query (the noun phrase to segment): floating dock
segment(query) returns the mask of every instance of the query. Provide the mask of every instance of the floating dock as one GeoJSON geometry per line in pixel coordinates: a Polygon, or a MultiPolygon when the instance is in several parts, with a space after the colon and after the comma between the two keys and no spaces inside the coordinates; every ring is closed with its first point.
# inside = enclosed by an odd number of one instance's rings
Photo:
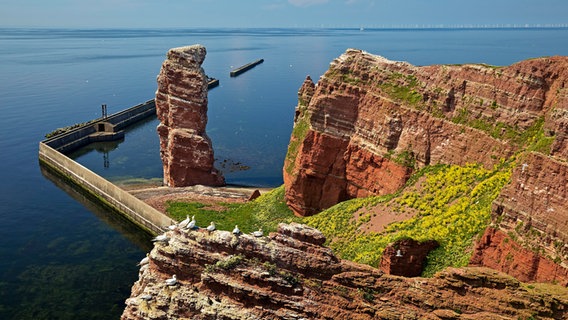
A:
{"type": "Polygon", "coordinates": [[[230,72],[230,76],[233,77],[235,77],[249,70],[259,64],[263,63],[264,59],[260,59],[253,62],[249,63],[245,65],[235,69],[230,72]]]}

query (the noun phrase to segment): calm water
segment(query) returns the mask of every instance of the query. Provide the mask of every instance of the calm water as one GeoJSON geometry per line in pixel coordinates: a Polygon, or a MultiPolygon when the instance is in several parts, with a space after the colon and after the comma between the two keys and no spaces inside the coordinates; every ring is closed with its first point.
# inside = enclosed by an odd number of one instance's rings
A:
{"type": "MultiPolygon", "coordinates": [[[[568,30],[364,30],[287,30],[283,29],[215,30],[72,30],[0,29],[0,146],[3,151],[0,174],[0,319],[118,319],[137,273],[136,264],[151,247],[148,236],[72,190],[39,167],[37,158],[38,140],[55,128],[89,120],[100,115],[100,105],[106,103],[110,114],[152,98],[156,89],[156,76],[169,48],[198,43],[205,45],[208,51],[204,66],[206,73],[221,80],[221,85],[210,92],[208,133],[213,141],[216,158],[249,166],[247,171],[224,170],[228,183],[249,185],[272,186],[282,184],[281,169],[291,129],[298,88],[308,73],[315,80],[328,68],[329,62],[350,47],[362,49],[395,60],[404,60],[417,65],[469,62],[506,65],[528,58],[553,55],[568,55],[568,30]],[[237,78],[229,78],[229,69],[263,57],[265,62],[237,78]]],[[[124,142],[91,146],[74,154],[78,161],[111,180],[160,179],[162,174],[155,128],[158,121],[151,119],[128,130],[124,142]]]]}

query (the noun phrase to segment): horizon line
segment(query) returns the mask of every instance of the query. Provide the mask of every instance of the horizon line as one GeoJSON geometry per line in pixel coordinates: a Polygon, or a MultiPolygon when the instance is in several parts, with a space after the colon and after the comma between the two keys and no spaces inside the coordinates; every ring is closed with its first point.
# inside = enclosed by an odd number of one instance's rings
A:
{"type": "Polygon", "coordinates": [[[259,27],[214,27],[194,26],[192,27],[178,26],[135,27],[119,26],[121,27],[83,26],[77,26],[73,27],[69,26],[0,26],[0,29],[73,29],[82,30],[90,29],[111,30],[115,29],[134,30],[170,30],[175,29],[179,30],[200,29],[289,29],[326,29],[367,30],[401,30],[456,29],[561,29],[568,28],[568,23],[554,24],[542,24],[536,23],[534,24],[402,24],[380,25],[341,26],[324,26],[326,25],[315,26],[259,27]]]}

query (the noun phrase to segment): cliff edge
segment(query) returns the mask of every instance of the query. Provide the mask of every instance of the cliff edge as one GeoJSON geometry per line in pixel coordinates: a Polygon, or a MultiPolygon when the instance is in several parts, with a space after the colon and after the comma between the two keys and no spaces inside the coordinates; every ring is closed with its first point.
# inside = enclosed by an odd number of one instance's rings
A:
{"type": "Polygon", "coordinates": [[[338,259],[329,248],[324,247],[325,238],[318,230],[299,224],[280,224],[277,232],[261,237],[244,234],[236,235],[228,231],[186,230],[178,229],[165,233],[169,241],[157,242],[146,263],[141,266],[139,280],[135,283],[122,316],[122,320],[147,319],[395,319],[410,318],[433,319],[511,319],[537,317],[544,319],[562,319],[566,317],[568,304],[566,288],[527,286],[509,276],[484,268],[448,269],[432,278],[409,278],[387,275],[374,268],[338,259]],[[166,283],[174,274],[178,280],[174,283],[166,283]]]}

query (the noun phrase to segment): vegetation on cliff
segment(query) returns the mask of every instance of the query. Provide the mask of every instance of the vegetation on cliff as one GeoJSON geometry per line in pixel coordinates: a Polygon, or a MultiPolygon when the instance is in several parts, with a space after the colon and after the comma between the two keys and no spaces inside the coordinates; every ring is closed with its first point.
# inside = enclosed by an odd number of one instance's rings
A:
{"type": "Polygon", "coordinates": [[[204,225],[213,220],[219,229],[230,230],[236,225],[244,232],[251,232],[261,227],[266,233],[275,231],[279,222],[298,222],[317,228],[325,234],[328,240],[327,244],[342,258],[378,267],[384,248],[391,242],[404,238],[411,238],[421,241],[434,239],[440,243],[440,247],[430,254],[424,276],[429,276],[449,266],[466,266],[469,260],[473,241],[490,223],[491,204],[502,188],[509,180],[513,164],[503,161],[501,165],[489,170],[474,164],[463,166],[451,165],[438,165],[425,168],[414,175],[405,189],[395,194],[354,199],[340,203],[316,215],[302,218],[294,216],[285,203],[283,186],[277,188],[253,201],[243,204],[221,204],[215,208],[199,203],[170,202],[167,210],[170,215],[180,220],[187,215],[195,215],[197,221],[204,225]],[[401,214],[412,213],[412,218],[388,225],[382,232],[363,232],[362,226],[369,223],[373,215],[380,215],[382,210],[390,210],[401,214]]]}
{"type": "Polygon", "coordinates": [[[327,235],[332,236],[329,244],[342,258],[378,267],[384,249],[387,245],[399,239],[410,238],[420,241],[437,240],[441,246],[429,255],[425,275],[431,275],[449,266],[459,267],[467,265],[471,254],[471,247],[476,236],[482,232],[490,223],[491,203],[498,195],[502,187],[509,181],[511,166],[505,163],[501,166],[489,171],[478,165],[457,166],[441,165],[428,167],[417,173],[409,186],[397,194],[393,195],[354,199],[337,205],[317,215],[305,219],[305,223],[317,228],[327,235]],[[382,210],[393,210],[400,213],[411,212],[412,218],[388,225],[382,232],[361,232],[361,226],[369,222],[372,215],[380,215],[382,210]],[[362,208],[366,208],[357,220],[353,219],[362,208]]]}

